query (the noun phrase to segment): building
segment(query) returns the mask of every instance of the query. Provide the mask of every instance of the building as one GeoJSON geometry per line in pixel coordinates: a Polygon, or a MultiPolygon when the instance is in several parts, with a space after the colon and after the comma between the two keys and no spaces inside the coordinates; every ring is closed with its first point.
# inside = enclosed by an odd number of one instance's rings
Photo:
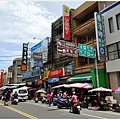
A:
{"type": "MultiPolygon", "coordinates": [[[[11,83],[15,83],[13,84],[17,83],[21,83],[22,81],[22,73],[25,71],[21,71],[20,68],[20,67],[22,63],[22,58],[15,58],[13,61],[12,75],[12,78],[11,83]]],[[[30,69],[30,60],[28,57],[27,66],[27,71],[31,70],[30,69]]]]}
{"type": "MultiPolygon", "coordinates": [[[[102,16],[103,14],[104,20],[105,30],[106,40],[107,54],[106,69],[107,74],[108,72],[108,76],[110,83],[110,85],[111,89],[115,88],[119,86],[120,86],[120,65],[119,67],[120,61],[120,1],[114,3],[113,4],[101,11],[102,16]]],[[[112,93],[115,98],[120,102],[120,95],[117,93],[112,93]]]]}
{"type": "Polygon", "coordinates": [[[8,84],[11,84],[12,82],[12,70],[13,66],[9,66],[11,67],[8,67],[8,74],[7,78],[8,84]]]}
{"type": "MultiPolygon", "coordinates": [[[[50,70],[55,70],[59,68],[64,68],[65,74],[62,76],[60,76],[59,81],[51,84],[53,86],[57,84],[61,84],[66,82],[67,78],[72,75],[73,75],[73,57],[65,55],[57,54],[57,41],[60,40],[68,41],[64,39],[63,36],[63,16],[61,16],[61,17],[56,20],[56,21],[52,23],[51,30],[51,41],[48,46],[48,63],[50,64],[49,69],[50,70]]],[[[67,42],[72,42],[72,23],[71,25],[72,21],[72,13],[73,9],[70,9],[70,40],[67,42]]]]}
{"type": "MultiPolygon", "coordinates": [[[[96,41],[95,25],[94,12],[96,12],[100,13],[101,10],[113,3],[113,1],[88,1],[84,3],[83,4],[73,11],[72,15],[73,19],[73,42],[78,44],[79,43],[87,45],[92,46],[96,49],[97,48],[96,41]]],[[[74,58],[74,71],[75,75],[79,76],[79,81],[77,77],[76,76],[76,80],[73,81],[70,79],[66,81],[70,82],[68,81],[73,82],[77,81],[82,82],[81,76],[82,77],[84,76],[86,78],[85,82],[92,82],[94,87],[97,87],[96,82],[96,78],[95,73],[96,75],[95,68],[95,59],[82,56],[78,56],[80,57],[74,58]]],[[[99,61],[97,60],[98,73],[99,81],[99,86],[104,87],[108,86],[109,85],[108,80],[106,84],[107,75],[106,77],[105,66],[105,62],[103,61],[99,61]],[[102,77],[104,74],[104,78],[99,78],[101,77],[100,73],[102,73],[102,77]]]]}

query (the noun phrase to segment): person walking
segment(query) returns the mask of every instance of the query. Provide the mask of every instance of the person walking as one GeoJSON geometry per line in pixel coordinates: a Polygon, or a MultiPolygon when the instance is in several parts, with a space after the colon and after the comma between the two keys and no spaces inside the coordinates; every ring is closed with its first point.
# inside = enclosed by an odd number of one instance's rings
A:
{"type": "Polygon", "coordinates": [[[10,99],[10,92],[8,90],[4,95],[4,105],[7,106],[8,106],[10,99]]]}
{"type": "Polygon", "coordinates": [[[50,91],[47,96],[49,106],[51,106],[52,100],[52,96],[50,91]]]}

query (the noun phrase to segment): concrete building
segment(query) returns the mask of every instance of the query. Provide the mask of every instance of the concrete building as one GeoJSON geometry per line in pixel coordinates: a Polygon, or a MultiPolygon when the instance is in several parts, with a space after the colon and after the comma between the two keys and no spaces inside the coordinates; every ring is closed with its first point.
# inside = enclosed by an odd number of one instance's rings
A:
{"type": "MultiPolygon", "coordinates": [[[[13,64],[12,73],[12,78],[11,83],[15,83],[13,84],[17,83],[21,83],[22,81],[22,73],[24,73],[20,70],[20,66],[22,62],[22,58],[17,58],[13,60],[13,64]]],[[[30,69],[30,60],[28,57],[27,71],[31,70],[30,69]]]]}
{"type": "MultiPolygon", "coordinates": [[[[88,1],[84,3],[83,4],[73,11],[72,15],[73,19],[73,42],[79,44],[77,43],[85,44],[91,46],[93,46],[96,50],[97,45],[96,44],[96,40],[95,25],[94,12],[96,12],[100,13],[101,10],[113,3],[113,1],[88,1]]],[[[90,72],[91,74],[91,68],[95,68],[95,60],[91,58],[80,56],[76,58],[74,58],[74,66],[75,70],[74,71],[76,75],[82,75],[80,74],[88,75],[90,72]],[[86,74],[87,72],[88,74],[86,74]]],[[[105,73],[105,62],[100,61],[96,61],[98,62],[97,67],[98,65],[98,69],[104,70],[105,73]]],[[[91,79],[92,76],[89,78],[86,77],[86,81],[92,80],[91,79]]],[[[109,82],[107,81],[107,86],[109,86],[109,82]]],[[[98,82],[103,82],[101,81],[100,81],[98,82]]],[[[107,79],[107,77],[105,78],[107,79]]],[[[102,88],[102,85],[101,86],[102,88]]]]}
{"type": "MultiPolygon", "coordinates": [[[[106,62],[106,70],[108,74],[108,77],[110,81],[110,86],[112,89],[117,87],[120,86],[120,1],[118,1],[101,11],[102,16],[103,14],[104,20],[105,30],[106,40],[107,54],[108,60],[106,62]]],[[[116,93],[112,93],[115,98],[120,102],[120,94],[116,93]]]]}

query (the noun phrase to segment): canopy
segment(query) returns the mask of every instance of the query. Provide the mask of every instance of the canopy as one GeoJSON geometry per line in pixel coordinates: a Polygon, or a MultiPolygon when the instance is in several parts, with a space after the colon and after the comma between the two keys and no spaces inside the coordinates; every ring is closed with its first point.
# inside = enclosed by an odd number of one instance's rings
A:
{"type": "Polygon", "coordinates": [[[83,88],[87,89],[92,88],[93,88],[92,84],[90,83],[74,83],[69,85],[70,87],[83,88]]]}
{"type": "Polygon", "coordinates": [[[34,93],[42,92],[40,93],[46,93],[46,91],[44,90],[38,90],[34,93]]]}
{"type": "Polygon", "coordinates": [[[87,92],[96,92],[94,91],[99,92],[112,92],[112,90],[110,89],[105,88],[101,87],[98,88],[92,89],[87,92]]]}
{"type": "Polygon", "coordinates": [[[118,93],[120,93],[120,87],[116,87],[118,88],[115,88],[111,91],[118,93]]]}
{"type": "Polygon", "coordinates": [[[61,84],[63,85],[58,85],[51,88],[53,89],[62,87],[66,87],[66,88],[70,86],[67,84],[61,84]]]}
{"type": "Polygon", "coordinates": [[[68,81],[65,82],[69,82],[82,81],[86,81],[91,80],[91,76],[92,78],[91,73],[86,73],[84,74],[79,74],[72,77],[66,80],[68,81]]]}

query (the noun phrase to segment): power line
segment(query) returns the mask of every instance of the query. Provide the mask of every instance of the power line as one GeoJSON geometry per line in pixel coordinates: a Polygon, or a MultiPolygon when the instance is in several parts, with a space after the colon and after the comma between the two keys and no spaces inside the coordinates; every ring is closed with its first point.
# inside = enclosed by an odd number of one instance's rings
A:
{"type": "Polygon", "coordinates": [[[12,60],[0,60],[1,61],[14,61],[12,60]]]}
{"type": "Polygon", "coordinates": [[[1,57],[12,57],[23,56],[21,55],[12,55],[8,56],[0,56],[1,57]]]}

